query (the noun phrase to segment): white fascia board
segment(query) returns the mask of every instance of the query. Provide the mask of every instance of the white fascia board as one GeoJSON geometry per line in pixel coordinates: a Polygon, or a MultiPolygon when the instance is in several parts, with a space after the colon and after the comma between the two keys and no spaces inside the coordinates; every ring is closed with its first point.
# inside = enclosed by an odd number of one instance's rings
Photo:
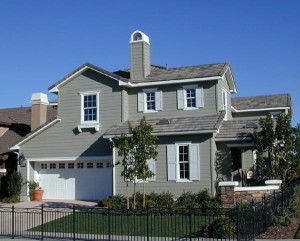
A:
{"type": "MultiPolygon", "coordinates": [[[[152,135],[155,136],[162,136],[179,135],[185,135],[202,134],[208,134],[215,133],[218,131],[214,130],[207,130],[203,131],[196,131],[180,132],[171,132],[159,133],[153,132],[152,135]]],[[[118,135],[104,135],[103,138],[108,139],[108,138],[112,138],[116,136],[120,136],[118,135]]]]}
{"type": "Polygon", "coordinates": [[[164,85],[173,84],[193,82],[206,81],[217,80],[223,78],[219,76],[214,76],[212,77],[198,78],[182,79],[176,80],[158,81],[149,82],[135,83],[128,83],[122,82],[125,84],[120,84],[120,86],[124,85],[124,86],[133,88],[137,87],[152,86],[164,85]]]}
{"type": "Polygon", "coordinates": [[[21,145],[25,143],[34,137],[38,135],[42,132],[47,129],[51,126],[55,124],[60,121],[62,120],[58,118],[59,119],[56,119],[46,125],[37,131],[35,132],[31,135],[30,135],[26,138],[12,147],[8,149],[12,151],[15,150],[19,150],[21,145]]]}
{"type": "Polygon", "coordinates": [[[85,70],[90,69],[101,74],[117,81],[118,81],[120,86],[122,85],[126,85],[127,83],[120,80],[98,70],[90,67],[88,66],[86,66],[79,70],[75,73],[70,76],[63,81],[61,83],[49,90],[50,93],[56,93],[58,92],[60,87],[67,83],[74,78],[78,76],[85,71],[85,70]]]}
{"type": "Polygon", "coordinates": [[[244,137],[246,138],[215,138],[216,143],[217,142],[232,141],[249,141],[253,139],[249,137],[244,137]]]}
{"type": "Polygon", "coordinates": [[[34,158],[26,158],[27,161],[32,162],[54,162],[71,161],[108,161],[112,161],[114,157],[110,156],[71,156],[69,157],[52,157],[34,158]]]}
{"type": "Polygon", "coordinates": [[[250,109],[238,110],[232,106],[231,107],[232,111],[236,113],[249,112],[267,111],[280,110],[288,110],[291,108],[289,107],[278,107],[266,108],[254,109],[250,109]]]}
{"type": "MultiPolygon", "coordinates": [[[[230,80],[232,87],[233,88],[230,88],[230,92],[233,93],[237,93],[236,85],[235,84],[232,73],[231,69],[228,65],[228,67],[224,73],[225,74],[221,77],[224,79],[228,79],[226,77],[227,72],[229,71],[230,80]]],[[[230,87],[230,84],[228,84],[229,86],[230,87]]]]}

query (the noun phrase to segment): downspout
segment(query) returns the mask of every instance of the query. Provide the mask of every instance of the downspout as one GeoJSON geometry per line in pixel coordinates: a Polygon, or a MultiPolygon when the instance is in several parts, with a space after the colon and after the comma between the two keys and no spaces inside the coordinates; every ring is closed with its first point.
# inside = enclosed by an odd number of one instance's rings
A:
{"type": "Polygon", "coordinates": [[[211,138],[210,141],[210,164],[211,180],[211,196],[214,197],[215,197],[216,193],[215,188],[216,175],[215,174],[215,162],[214,164],[215,158],[215,144],[214,146],[215,140],[215,134],[213,133],[211,138]]]}
{"type": "Polygon", "coordinates": [[[111,139],[113,138],[109,138],[110,143],[111,142],[113,146],[112,153],[113,157],[112,162],[112,193],[114,197],[115,195],[115,189],[116,191],[115,184],[115,144],[113,140],[111,139]]]}

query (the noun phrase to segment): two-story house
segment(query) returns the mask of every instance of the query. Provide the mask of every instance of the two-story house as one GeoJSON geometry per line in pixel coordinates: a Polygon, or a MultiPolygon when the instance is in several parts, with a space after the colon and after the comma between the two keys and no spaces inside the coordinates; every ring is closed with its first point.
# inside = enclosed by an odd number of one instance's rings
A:
{"type": "MultiPolygon", "coordinates": [[[[125,181],[121,176],[122,166],[118,164],[120,159],[111,137],[128,132],[128,120],[135,126],[144,115],[153,128],[153,134],[159,137],[157,160],[148,160],[149,167],[156,175],[147,181],[147,191],[163,192],[170,191],[176,198],[185,191],[197,192],[206,188],[214,195],[217,180],[233,180],[236,170],[253,169],[253,155],[251,134],[260,117],[272,111],[276,113],[290,110],[290,95],[276,95],[233,99],[231,95],[237,91],[231,68],[228,63],[222,63],[174,68],[152,65],[150,61],[150,39],[140,31],[134,31],[130,39],[131,64],[129,69],[111,72],[88,63],[81,66],[49,88],[49,92],[57,94],[57,118],[45,123],[13,146],[11,150],[17,151],[24,159],[19,169],[26,180],[37,180],[45,191],[43,199],[76,199],[95,200],[112,195],[125,193],[125,181]]],[[[45,100],[40,103],[36,100],[32,103],[40,107],[48,104],[45,100]]],[[[28,190],[24,187],[23,198],[28,197],[28,190]]],[[[143,183],[137,183],[137,191],[141,189],[143,183]]],[[[45,99],[45,95],[40,95],[41,99],[45,99]]]]}

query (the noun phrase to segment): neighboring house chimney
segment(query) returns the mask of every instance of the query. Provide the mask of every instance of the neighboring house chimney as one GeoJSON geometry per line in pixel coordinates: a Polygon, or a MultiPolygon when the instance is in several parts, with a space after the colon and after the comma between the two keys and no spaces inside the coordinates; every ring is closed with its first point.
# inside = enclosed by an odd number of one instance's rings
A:
{"type": "Polygon", "coordinates": [[[133,80],[142,80],[146,78],[150,73],[150,44],[148,36],[146,35],[142,32],[137,30],[138,31],[133,32],[131,36],[131,42],[130,40],[131,48],[131,64],[130,79],[133,80]]]}
{"type": "Polygon", "coordinates": [[[32,108],[31,109],[31,131],[35,130],[37,128],[47,122],[47,107],[49,104],[47,95],[43,93],[33,93],[31,99],[32,108]]]}

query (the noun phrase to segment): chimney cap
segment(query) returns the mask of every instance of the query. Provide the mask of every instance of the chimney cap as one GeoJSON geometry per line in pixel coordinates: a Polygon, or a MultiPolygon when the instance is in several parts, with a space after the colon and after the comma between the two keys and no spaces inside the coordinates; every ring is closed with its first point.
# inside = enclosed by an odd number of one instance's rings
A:
{"type": "Polygon", "coordinates": [[[47,95],[43,93],[33,93],[31,97],[31,104],[41,104],[48,105],[49,103],[47,95]]]}
{"type": "Polygon", "coordinates": [[[131,35],[131,38],[130,43],[139,42],[145,42],[150,45],[149,37],[141,31],[139,30],[134,31],[131,35]]]}

